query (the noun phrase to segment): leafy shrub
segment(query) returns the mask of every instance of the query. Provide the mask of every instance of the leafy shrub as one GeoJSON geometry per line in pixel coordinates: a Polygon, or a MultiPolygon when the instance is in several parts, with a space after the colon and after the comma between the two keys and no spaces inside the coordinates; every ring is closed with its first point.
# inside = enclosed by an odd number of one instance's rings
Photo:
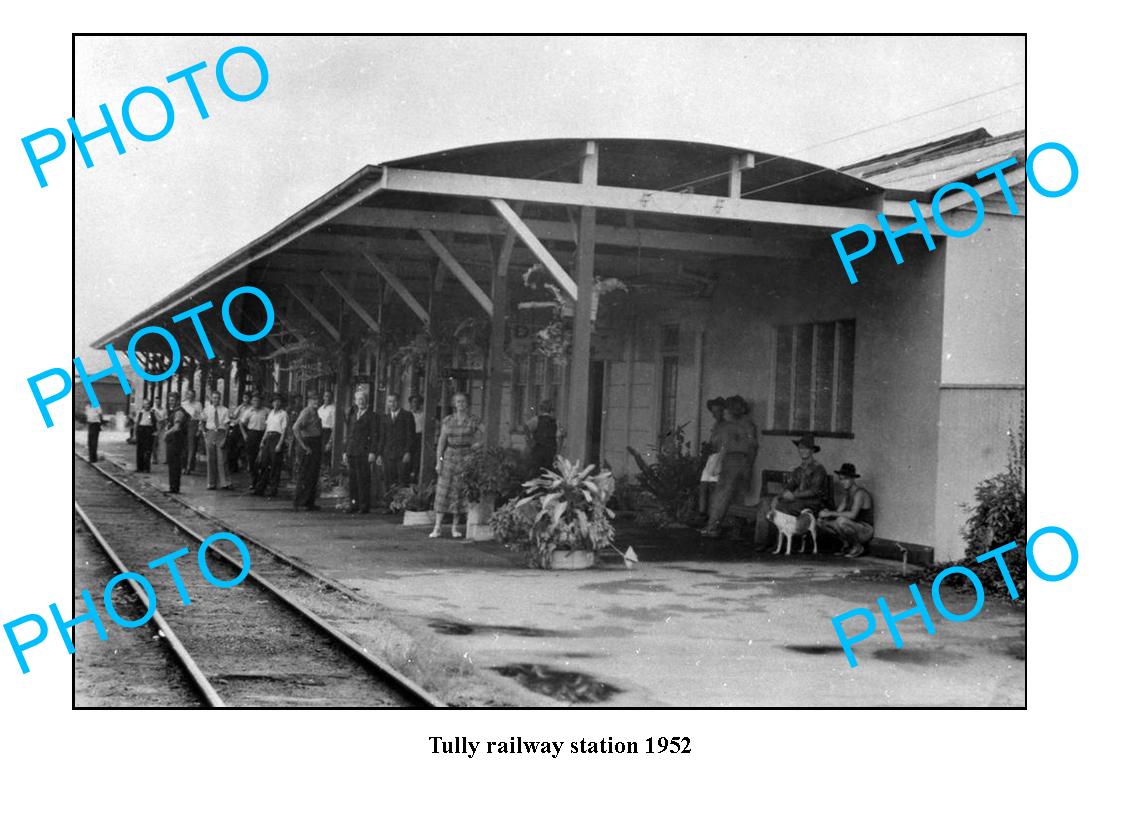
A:
{"type": "Polygon", "coordinates": [[[660,506],[662,513],[647,516],[661,526],[675,522],[688,522],[695,512],[699,480],[705,465],[705,457],[692,454],[690,443],[685,440],[684,429],[688,423],[684,423],[666,435],[655,451],[655,462],[651,465],[632,447],[626,448],[640,468],[635,480],[660,506]]]}
{"type": "MultiPolygon", "coordinates": [[[[970,513],[962,531],[967,544],[966,557],[953,563],[972,569],[980,579],[988,595],[1010,596],[996,558],[978,564],[975,557],[1015,540],[1019,546],[1002,554],[1021,601],[1026,597],[1027,569],[1025,546],[1027,539],[1026,463],[1027,459],[1025,410],[1023,406],[1018,432],[1010,431],[1007,469],[1003,472],[976,485],[974,505],[963,505],[970,513]]],[[[943,585],[959,589],[970,589],[970,582],[961,575],[951,575],[943,585]]],[[[950,564],[940,564],[929,568],[921,577],[932,578],[950,564]]]]}
{"type": "Polygon", "coordinates": [[[525,469],[521,454],[514,449],[493,447],[489,447],[472,452],[465,461],[463,467],[464,483],[469,501],[478,501],[482,495],[489,494],[502,498],[515,493],[520,486],[525,469]]]}
{"type": "Polygon", "coordinates": [[[598,550],[613,543],[615,532],[612,522],[615,513],[606,506],[616,486],[610,470],[597,470],[597,465],[589,465],[584,468],[559,456],[555,461],[556,470],[544,470],[541,476],[524,483],[524,494],[516,504],[516,508],[537,507],[527,545],[532,565],[549,569],[551,555],[555,549],[581,550],[598,550]]]}
{"type": "Polygon", "coordinates": [[[511,550],[524,550],[529,548],[535,519],[541,507],[537,502],[528,502],[520,506],[518,499],[512,499],[496,509],[490,519],[490,525],[496,540],[511,550]]]}
{"type": "Polygon", "coordinates": [[[612,497],[608,505],[613,510],[619,512],[635,512],[650,508],[653,504],[654,500],[650,493],[632,477],[628,475],[623,475],[616,479],[616,486],[612,497]]]}
{"type": "Polygon", "coordinates": [[[432,509],[435,496],[435,484],[431,480],[418,487],[414,485],[403,486],[393,492],[389,506],[392,511],[397,512],[409,511],[420,512],[432,509]]]}

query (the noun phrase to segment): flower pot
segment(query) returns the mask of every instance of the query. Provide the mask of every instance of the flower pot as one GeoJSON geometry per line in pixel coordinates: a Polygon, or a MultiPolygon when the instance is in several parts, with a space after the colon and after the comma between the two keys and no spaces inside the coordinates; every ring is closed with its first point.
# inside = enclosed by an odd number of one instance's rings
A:
{"type": "Polygon", "coordinates": [[[568,570],[586,569],[593,566],[595,559],[595,553],[591,550],[555,550],[551,553],[550,562],[551,569],[568,570]]]}
{"type": "Polygon", "coordinates": [[[494,536],[490,526],[489,521],[494,512],[495,494],[484,494],[479,502],[470,503],[468,509],[466,535],[467,540],[478,541],[488,541],[493,540],[494,536]]]}
{"type": "Polygon", "coordinates": [[[415,511],[405,510],[403,514],[402,526],[432,526],[434,522],[435,518],[433,511],[415,511]]]}

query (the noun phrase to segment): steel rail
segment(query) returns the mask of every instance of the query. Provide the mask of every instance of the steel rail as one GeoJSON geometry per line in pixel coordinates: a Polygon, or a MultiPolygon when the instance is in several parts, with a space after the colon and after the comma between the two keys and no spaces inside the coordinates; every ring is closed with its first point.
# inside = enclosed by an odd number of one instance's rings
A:
{"type": "MultiPolygon", "coordinates": [[[[357,642],[267,580],[256,573],[251,569],[246,576],[325,634],[365,669],[378,679],[389,682],[400,693],[416,702],[419,707],[444,708],[445,704],[382,660],[363,649],[357,642]]],[[[128,484],[94,464],[93,469],[128,493],[138,501],[200,544],[205,538],[152,502],[128,484]]],[[[217,546],[212,545],[208,548],[239,573],[244,566],[217,546]]]]}
{"type": "MultiPolygon", "coordinates": [[[[336,580],[315,571],[305,564],[260,541],[239,528],[229,525],[223,520],[189,503],[177,495],[167,495],[168,499],[180,505],[186,510],[203,519],[239,536],[245,542],[261,549],[277,560],[321,583],[356,602],[369,603],[369,600],[336,580]]],[[[111,478],[115,478],[97,464],[91,464],[86,456],[75,450],[75,456],[111,478]]],[[[125,466],[120,460],[110,456],[103,456],[104,459],[125,470],[125,466]]]]}
{"type": "MultiPolygon", "coordinates": [[[[202,696],[208,706],[215,708],[227,708],[226,704],[202,671],[168,623],[158,610],[153,609],[152,620],[164,635],[173,653],[188,675],[192,683],[202,696]]],[[[80,519],[109,559],[120,573],[130,572],[113,549],[107,540],[78,502],[74,501],[74,508],[80,519]]],[[[133,579],[129,578],[126,582],[140,601],[147,607],[148,601],[147,595],[133,579]]]]}

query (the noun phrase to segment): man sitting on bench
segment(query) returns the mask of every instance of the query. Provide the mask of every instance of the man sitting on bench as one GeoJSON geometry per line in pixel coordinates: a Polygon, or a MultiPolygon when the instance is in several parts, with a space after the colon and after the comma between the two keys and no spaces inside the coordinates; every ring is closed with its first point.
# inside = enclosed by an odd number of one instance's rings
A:
{"type": "Polygon", "coordinates": [[[836,473],[844,490],[844,495],[837,511],[823,510],[819,513],[819,529],[837,537],[842,540],[842,548],[838,554],[847,557],[854,558],[863,555],[867,544],[873,537],[873,502],[871,494],[863,487],[857,486],[855,480],[860,478],[853,463],[844,463],[836,473]]]}
{"type": "Polygon", "coordinates": [[[802,463],[793,470],[784,485],[784,491],[772,500],[771,509],[795,516],[799,515],[802,510],[807,509],[818,515],[819,511],[831,505],[828,474],[823,465],[814,459],[814,454],[821,450],[810,433],[792,442],[796,446],[802,463]]]}

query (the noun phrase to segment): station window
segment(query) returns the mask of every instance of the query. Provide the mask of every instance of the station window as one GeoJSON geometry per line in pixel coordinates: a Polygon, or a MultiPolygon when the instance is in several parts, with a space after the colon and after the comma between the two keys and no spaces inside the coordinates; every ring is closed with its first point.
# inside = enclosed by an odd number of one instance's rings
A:
{"type": "Polygon", "coordinates": [[[855,320],[835,321],[776,326],[775,330],[772,399],[771,432],[787,434],[809,432],[821,435],[852,436],[855,329],[855,320]]]}

